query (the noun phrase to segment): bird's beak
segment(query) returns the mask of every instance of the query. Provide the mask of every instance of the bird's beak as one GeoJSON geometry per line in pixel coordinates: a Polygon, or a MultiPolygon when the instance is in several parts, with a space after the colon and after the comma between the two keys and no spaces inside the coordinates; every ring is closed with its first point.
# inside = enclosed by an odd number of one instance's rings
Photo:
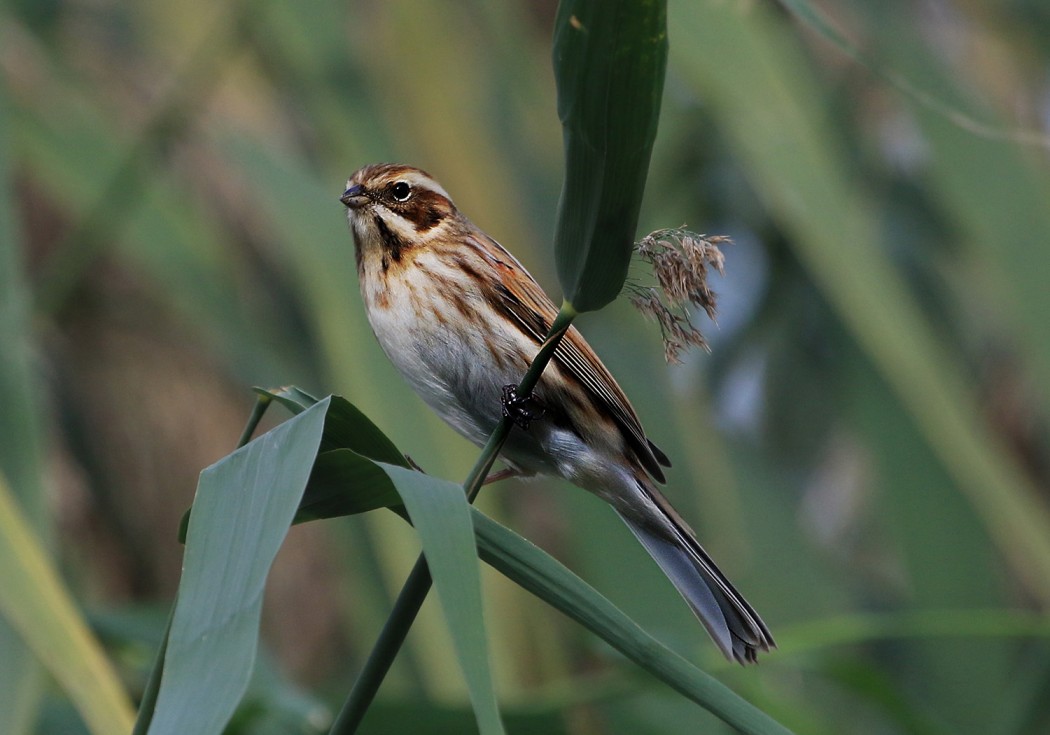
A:
{"type": "Polygon", "coordinates": [[[360,207],[368,200],[363,186],[359,184],[348,187],[339,200],[348,208],[355,209],[360,207]]]}

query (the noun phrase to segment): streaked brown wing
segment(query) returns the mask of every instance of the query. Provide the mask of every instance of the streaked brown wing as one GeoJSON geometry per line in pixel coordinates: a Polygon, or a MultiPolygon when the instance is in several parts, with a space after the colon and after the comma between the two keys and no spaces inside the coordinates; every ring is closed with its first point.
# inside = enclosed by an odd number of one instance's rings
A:
{"type": "MultiPolygon", "coordinates": [[[[623,391],[579,331],[572,326],[555,352],[555,357],[568,372],[575,377],[599,400],[607,406],[630,445],[634,449],[646,470],[660,482],[666,481],[660,465],[670,466],[668,459],[646,436],[638,417],[623,391]]],[[[497,243],[489,238],[491,245],[507,256],[507,260],[500,259],[493,265],[517,272],[515,277],[502,277],[497,287],[500,292],[500,305],[538,344],[542,341],[557,314],[557,309],[543,290],[525,269],[497,243]]]]}

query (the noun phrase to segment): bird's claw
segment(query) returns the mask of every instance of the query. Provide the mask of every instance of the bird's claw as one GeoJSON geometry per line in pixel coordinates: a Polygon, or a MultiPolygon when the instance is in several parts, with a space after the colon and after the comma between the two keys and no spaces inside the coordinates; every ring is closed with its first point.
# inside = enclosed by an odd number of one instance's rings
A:
{"type": "Polygon", "coordinates": [[[531,394],[524,396],[518,396],[516,385],[505,385],[502,391],[502,410],[503,416],[509,418],[518,426],[526,430],[532,421],[541,419],[545,415],[545,410],[531,394]]]}

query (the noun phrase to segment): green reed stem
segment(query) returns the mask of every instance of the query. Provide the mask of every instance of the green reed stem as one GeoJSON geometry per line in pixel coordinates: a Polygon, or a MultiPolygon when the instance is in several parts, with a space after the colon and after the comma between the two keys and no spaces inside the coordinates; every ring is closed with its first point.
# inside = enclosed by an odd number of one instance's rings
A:
{"type": "Polygon", "coordinates": [[[171,607],[162,639],[152,666],[141,698],[135,723],[131,735],[146,735],[152,720],[155,709],[159,691],[173,616],[177,599],[171,607]]]}
{"type": "Polygon", "coordinates": [[[238,449],[246,445],[250,440],[263,416],[273,400],[270,396],[262,394],[257,394],[257,399],[240,437],[237,444],[238,449]]]}
{"type": "MultiPolygon", "coordinates": [[[[425,557],[422,553],[418,558],[398,597],[388,618],[359,676],[330,731],[330,735],[351,735],[355,733],[403,643],[432,585],[432,580],[425,557]]],[[[536,356],[517,387],[518,395],[525,397],[531,394],[560,342],[577,313],[568,302],[564,302],[536,356]]],[[[496,426],[463,485],[468,501],[473,502],[513,427],[513,421],[505,416],[496,426]]]]}
{"type": "MultiPolygon", "coordinates": [[[[517,390],[518,395],[525,397],[530,395],[536,386],[543,371],[552,358],[562,338],[569,328],[577,313],[566,301],[552,324],[540,349],[519,384],[517,390]]],[[[470,502],[474,500],[508,436],[513,425],[512,419],[505,417],[497,424],[477,461],[464,483],[464,488],[470,502]]]]}

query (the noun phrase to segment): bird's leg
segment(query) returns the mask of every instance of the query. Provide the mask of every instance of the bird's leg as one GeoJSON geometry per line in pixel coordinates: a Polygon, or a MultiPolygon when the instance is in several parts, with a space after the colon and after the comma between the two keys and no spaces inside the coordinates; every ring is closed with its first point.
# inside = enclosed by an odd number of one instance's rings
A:
{"type": "MultiPolygon", "coordinates": [[[[507,467],[499,471],[489,474],[481,485],[489,485],[507,479],[531,476],[531,473],[526,473],[512,467],[507,467]]],[[[425,472],[419,464],[409,455],[405,455],[405,459],[411,468],[417,471],[425,474],[425,472]]]]}
{"type": "Polygon", "coordinates": [[[531,394],[526,396],[518,396],[516,385],[504,385],[502,392],[502,408],[503,416],[509,418],[518,426],[526,430],[532,421],[541,419],[545,415],[545,410],[542,406],[531,394]]]}
{"type": "Polygon", "coordinates": [[[507,479],[523,476],[519,470],[508,467],[487,476],[482,485],[488,485],[507,479]]]}

